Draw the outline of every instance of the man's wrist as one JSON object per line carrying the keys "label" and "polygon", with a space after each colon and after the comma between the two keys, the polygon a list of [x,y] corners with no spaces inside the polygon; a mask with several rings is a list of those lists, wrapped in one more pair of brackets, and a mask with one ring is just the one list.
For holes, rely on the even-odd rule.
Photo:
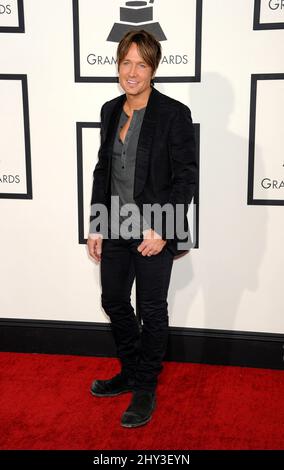
{"label": "man's wrist", "polygon": [[96,240],[100,238],[103,238],[103,235],[100,233],[89,233],[88,236],[89,239]]}
{"label": "man's wrist", "polygon": [[162,239],[162,237],[156,232],[151,228],[147,228],[149,229],[146,229],[142,232],[144,237],[144,239],[149,237],[151,239]]}

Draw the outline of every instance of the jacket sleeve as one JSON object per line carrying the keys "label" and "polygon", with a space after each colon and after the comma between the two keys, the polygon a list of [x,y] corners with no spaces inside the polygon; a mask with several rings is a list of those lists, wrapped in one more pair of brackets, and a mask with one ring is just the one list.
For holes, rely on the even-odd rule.
{"label": "jacket sleeve", "polygon": [[[168,145],[172,172],[172,187],[168,202],[173,206],[175,218],[175,235],[177,231],[179,223],[183,224],[183,220],[181,221],[176,220],[176,204],[182,204],[184,215],[186,216],[196,188],[198,170],[197,166],[195,134],[191,116],[191,111],[186,105],[182,104],[178,109],[176,115],[173,119],[169,134],[169,141]],[[164,226],[162,236],[166,240],[166,232]]]}
{"label": "jacket sleeve", "polygon": [[107,196],[105,192],[105,185],[107,174],[107,162],[102,150],[102,146],[104,142],[105,138],[105,104],[101,107],[100,117],[101,121],[100,136],[100,147],[98,153],[98,160],[96,164],[95,168],[93,172],[93,180],[91,200],[90,228],[90,233],[95,233],[96,231],[91,223],[96,217],[96,211],[94,208],[96,204],[102,204],[107,206]]}

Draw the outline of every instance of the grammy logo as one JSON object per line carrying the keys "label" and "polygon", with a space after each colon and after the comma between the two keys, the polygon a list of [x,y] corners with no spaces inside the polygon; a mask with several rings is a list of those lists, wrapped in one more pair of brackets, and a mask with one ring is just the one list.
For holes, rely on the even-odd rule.
{"label": "grammy logo", "polygon": [[120,22],[114,24],[106,41],[115,42],[119,42],[126,33],[130,30],[136,30],[143,29],[153,34],[158,41],[167,40],[167,39],[159,23],[153,21],[153,6],[154,0],[142,1],[134,0],[136,1],[126,1],[124,6],[120,8]]}

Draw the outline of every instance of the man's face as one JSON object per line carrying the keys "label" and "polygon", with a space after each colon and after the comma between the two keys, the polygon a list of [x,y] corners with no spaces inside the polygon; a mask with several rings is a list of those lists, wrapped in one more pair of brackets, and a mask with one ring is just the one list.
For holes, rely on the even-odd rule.
{"label": "man's face", "polygon": [[126,93],[133,96],[142,94],[149,91],[151,85],[152,71],[151,67],[144,61],[140,54],[136,43],[132,43],[127,54],[121,62],[119,69],[119,81],[120,85]]}

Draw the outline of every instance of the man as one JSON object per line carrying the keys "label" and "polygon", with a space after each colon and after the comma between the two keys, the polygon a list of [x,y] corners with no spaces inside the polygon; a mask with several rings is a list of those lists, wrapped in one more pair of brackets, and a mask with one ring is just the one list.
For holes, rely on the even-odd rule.
{"label": "man", "polygon": [[[182,220],[185,230],[188,230],[186,213],[195,191],[197,170],[194,133],[190,110],[187,106],[155,90],[153,80],[161,58],[161,45],[150,33],[142,30],[128,32],[120,42],[117,51],[119,82],[125,94],[105,103],[101,111],[101,143],[98,162],[95,168],[91,203],[92,211],[88,247],[90,256],[101,264],[102,306],[109,317],[122,368],[119,374],[108,380],[94,380],[91,389],[92,394],[99,397],[114,396],[122,393],[133,392],[132,400],[120,420],[123,427],[137,427],[145,424],[151,419],[156,403],[156,392],[158,376],[162,369],[162,360],[166,351],[168,328],[167,296],[174,255],[186,251],[180,241],[184,239],[184,231],[181,235],[178,217],[178,205],[184,208]],[[159,223],[150,215],[144,215],[143,208],[148,204],[168,205],[171,210],[167,221],[163,213]],[[125,227],[126,212],[121,211],[126,204],[136,205],[140,217],[133,217],[131,227],[138,236],[127,237],[128,231]],[[138,309],[143,323],[141,331],[129,298],[135,277]],[[99,230],[95,215],[100,204],[108,210],[108,219],[100,219]],[[119,201],[119,210],[116,214],[111,201],[115,196]],[[105,230],[105,221],[114,223]],[[167,235],[168,231],[173,233],[172,237]]]}

